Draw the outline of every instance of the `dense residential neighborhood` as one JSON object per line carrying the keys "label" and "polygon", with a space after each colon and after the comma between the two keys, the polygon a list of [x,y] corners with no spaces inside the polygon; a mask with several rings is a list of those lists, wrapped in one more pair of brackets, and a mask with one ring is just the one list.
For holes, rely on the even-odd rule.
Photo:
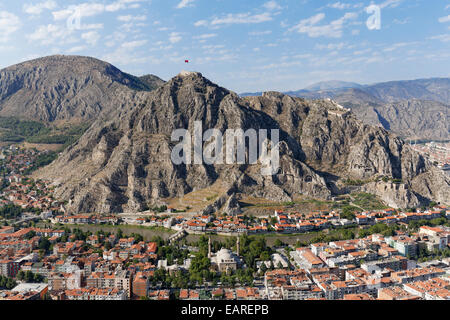
{"label": "dense residential neighborhood", "polygon": [[[0,231],[0,299],[5,300],[265,300],[307,300],[318,299],[341,300],[450,300],[450,277],[450,208],[434,203],[427,208],[404,210],[390,208],[363,210],[353,206],[350,210],[335,209],[302,212],[286,206],[285,210],[274,210],[268,216],[230,215],[220,213],[187,215],[165,206],[155,212],[147,211],[132,215],[114,214],[72,214],[65,209],[65,204],[54,200],[52,189],[46,182],[33,180],[28,174],[38,160],[47,157],[48,153],[11,146],[1,150],[2,187],[0,193],[1,226]],[[126,234],[122,231],[128,226],[146,229],[159,228],[170,235],[165,239],[155,235],[149,242],[139,233]],[[289,244],[283,242],[283,237],[291,235],[313,235],[306,241]],[[276,241],[269,247],[265,235],[277,236]],[[96,232],[82,231],[83,227],[96,226]],[[196,235],[199,241],[186,241],[187,235]],[[227,241],[210,239],[212,235],[222,235]]]}
{"label": "dense residential neighborhood", "polygon": [[[414,232],[395,231],[393,235],[375,233],[362,238],[310,244],[306,246],[286,246],[267,248],[263,239],[261,243],[264,252],[254,248],[259,241],[245,235],[239,237],[236,246],[231,242],[214,244],[204,235],[197,244],[183,245],[173,245],[158,238],[148,242],[138,235],[134,237],[100,232],[93,234],[76,229],[44,229],[33,227],[17,229],[9,226],[0,229],[0,270],[2,279],[8,279],[1,283],[0,299],[113,300],[142,299],[178,299],[193,300],[216,299],[239,300],[283,299],[290,300],[322,299],[367,300],[378,299],[403,300],[407,299],[450,300],[449,282],[450,278],[450,228],[443,226],[433,227],[421,226]],[[257,250],[258,257],[252,256],[252,250]]]}
{"label": "dense residential neighborhood", "polygon": [[24,215],[23,219],[30,218],[26,213],[40,213],[42,218],[47,218],[55,214],[64,210],[62,204],[54,199],[52,193],[52,189],[47,182],[30,178],[27,174],[38,167],[35,166],[42,161],[45,162],[52,158],[46,151],[41,152],[31,149],[20,148],[12,144],[10,147],[0,147],[0,208],[6,217],[15,217],[18,215]]}

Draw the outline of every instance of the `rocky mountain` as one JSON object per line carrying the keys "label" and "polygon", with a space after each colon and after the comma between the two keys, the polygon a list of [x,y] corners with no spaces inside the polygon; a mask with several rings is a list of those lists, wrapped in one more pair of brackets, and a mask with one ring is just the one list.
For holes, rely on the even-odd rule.
{"label": "rocky mountain", "polygon": [[394,81],[375,84],[364,87],[364,90],[376,98],[384,102],[393,102],[413,99],[437,101],[446,104],[450,104],[450,78],[432,78],[430,79],[421,79],[405,81]]}
{"label": "rocky mountain", "polygon": [[93,119],[103,113],[107,114],[117,106],[122,101],[131,99],[138,91],[149,91],[162,84],[162,80],[156,77],[148,76],[140,78],[124,73],[110,64],[90,57],[56,55],[25,62],[0,70],[0,116],[10,116],[47,122],[60,121],[81,121]]}
{"label": "rocky mountain", "polygon": [[[351,188],[345,181],[352,179],[364,181],[358,190],[375,193],[393,207],[412,207],[432,200],[445,202],[450,200],[450,179],[442,174],[420,155],[412,151],[401,139],[382,128],[364,124],[352,113],[330,100],[309,101],[275,92],[269,92],[257,97],[240,97],[235,93],[217,85],[195,72],[183,72],[152,92],[141,92],[123,103],[110,118],[98,119],[75,145],[68,148],[55,162],[36,173],[36,177],[53,180],[57,196],[69,201],[68,208],[71,212],[130,212],[142,210],[146,204],[179,197],[193,191],[208,188],[218,182],[226,186],[211,208],[225,207],[229,210],[236,210],[236,195],[240,194],[277,201],[289,201],[300,195],[328,199],[335,195],[349,192]],[[280,129],[280,170],[273,176],[261,176],[260,165],[238,164],[174,164],[171,160],[171,151],[176,144],[170,140],[172,131],[183,127],[193,133],[194,121],[202,121],[203,131],[214,128],[223,132],[227,129]]]}
{"label": "rocky mountain", "polygon": [[413,99],[385,104],[361,104],[341,102],[339,97],[338,101],[344,105],[351,107],[352,111],[361,119],[368,123],[375,125],[380,125],[389,130],[401,136],[412,139],[446,140],[450,138],[450,106],[436,101],[430,101]]}
{"label": "rocky mountain", "polygon": [[[347,108],[351,108],[358,118],[369,124],[381,126],[405,138],[416,139],[446,140],[450,139],[449,123],[450,107],[450,78],[433,78],[404,81],[394,81],[369,85],[362,85],[337,81],[323,82],[313,85],[301,90],[286,92],[288,95],[310,99],[318,99],[331,98]],[[246,92],[245,96],[260,96],[260,93],[252,94]]]}

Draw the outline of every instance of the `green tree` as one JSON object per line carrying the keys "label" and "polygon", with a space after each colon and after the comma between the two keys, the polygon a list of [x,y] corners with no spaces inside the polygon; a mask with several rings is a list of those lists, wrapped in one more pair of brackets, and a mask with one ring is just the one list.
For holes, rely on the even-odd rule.
{"label": "green tree", "polygon": [[47,252],[49,251],[51,244],[47,237],[42,237],[40,240],[39,245],[39,249],[44,251]]}
{"label": "green tree", "polygon": [[274,242],[274,246],[276,247],[280,247],[284,245],[284,244],[281,240],[277,238]]}

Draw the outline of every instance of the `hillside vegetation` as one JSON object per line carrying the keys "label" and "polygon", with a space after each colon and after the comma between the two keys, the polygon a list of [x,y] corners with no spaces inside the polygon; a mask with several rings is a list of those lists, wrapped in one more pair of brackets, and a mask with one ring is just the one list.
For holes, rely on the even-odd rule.
{"label": "hillside vegetation", "polygon": [[27,120],[23,120],[13,117],[0,117],[0,142],[9,142],[16,143],[25,142],[41,144],[60,144],[62,149],[77,141],[80,136],[87,130],[91,123],[88,123],[64,125],[59,127],[41,122]]}

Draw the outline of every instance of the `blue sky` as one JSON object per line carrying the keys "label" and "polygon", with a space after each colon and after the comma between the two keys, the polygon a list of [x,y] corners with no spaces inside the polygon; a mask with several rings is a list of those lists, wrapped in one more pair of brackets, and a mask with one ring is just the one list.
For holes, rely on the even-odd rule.
{"label": "blue sky", "polygon": [[[92,56],[109,62],[126,72],[138,75],[153,73],[168,81],[183,69],[199,71],[214,82],[237,92],[274,90],[283,91],[300,89],[318,81],[340,80],[364,83],[432,77],[448,77],[450,72],[450,0],[352,0],[334,1],[308,0],[132,0],[63,0],[11,1],[0,1],[0,68],[33,58],[54,54],[68,54]],[[382,15],[379,28],[368,27],[367,21],[374,13],[365,11],[369,5],[376,5]],[[190,63],[186,65],[184,59],[189,59]]]}

